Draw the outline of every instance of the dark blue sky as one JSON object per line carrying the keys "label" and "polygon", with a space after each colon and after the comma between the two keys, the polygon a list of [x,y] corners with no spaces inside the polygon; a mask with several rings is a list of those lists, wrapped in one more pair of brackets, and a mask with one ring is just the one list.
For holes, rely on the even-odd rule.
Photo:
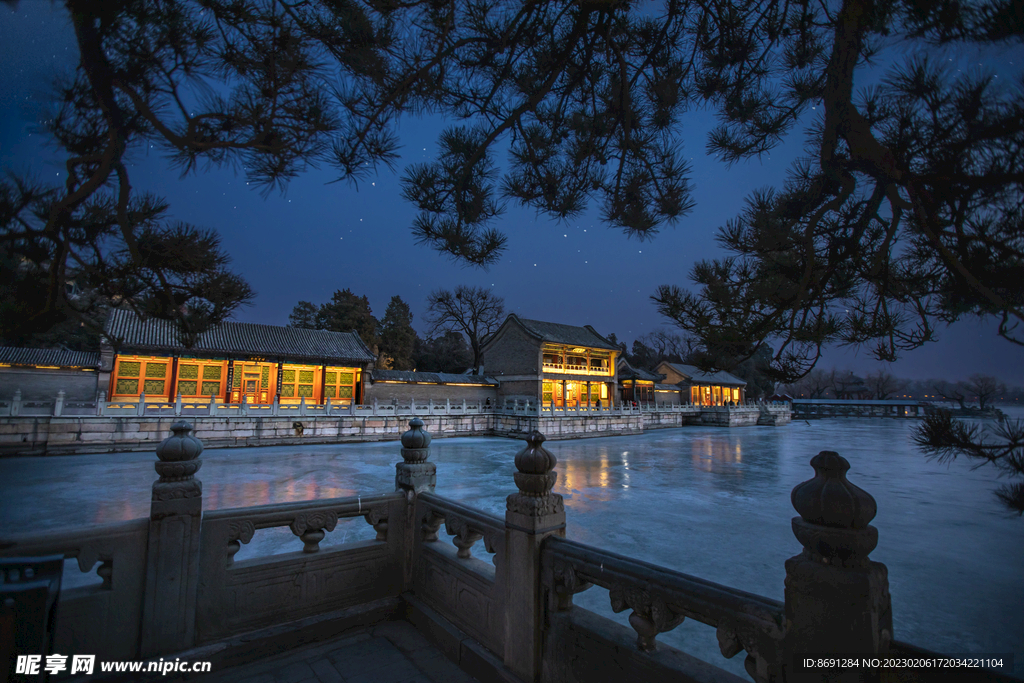
{"label": "dark blue sky", "polygon": [[[506,300],[507,309],[526,317],[595,327],[629,341],[646,332],[667,328],[649,298],[660,284],[689,285],[687,276],[695,260],[722,255],[714,239],[716,229],[737,213],[749,191],[778,183],[803,146],[798,135],[768,157],[729,167],[704,154],[706,134],[714,122],[709,115],[699,112],[686,118],[685,150],[691,159],[696,209],[652,240],[640,243],[601,225],[596,209],[564,225],[510,204],[499,226],[510,237],[504,259],[486,271],[457,265],[430,249],[415,245],[409,229],[416,211],[400,197],[399,171],[407,163],[432,158],[444,119],[403,119],[399,131],[403,146],[398,173],[384,171],[355,187],[346,183],[327,184],[335,177],[330,168],[313,169],[291,183],[285,192],[264,198],[230,167],[204,171],[182,178],[166,164],[158,148],[131,156],[133,188],[165,196],[176,219],[217,230],[233,260],[232,269],[246,277],[257,293],[254,305],[235,315],[238,320],[283,325],[297,300],[326,301],[335,290],[346,288],[368,296],[375,316],[382,316],[391,296],[399,295],[412,306],[415,326],[422,332],[426,296],[431,290],[465,284],[491,287]],[[43,135],[31,132],[53,71],[72,67],[78,55],[61,5],[41,0],[27,0],[14,9],[0,5],[0,166],[17,171],[31,170],[38,178],[63,182],[62,163]],[[994,322],[970,320],[940,331],[940,341],[908,354],[890,370],[908,378],[945,377],[958,380],[976,372],[996,375],[1012,385],[1024,385],[1024,350],[996,337]],[[819,367],[849,368],[865,374],[879,365],[864,351],[841,349],[828,351]]]}

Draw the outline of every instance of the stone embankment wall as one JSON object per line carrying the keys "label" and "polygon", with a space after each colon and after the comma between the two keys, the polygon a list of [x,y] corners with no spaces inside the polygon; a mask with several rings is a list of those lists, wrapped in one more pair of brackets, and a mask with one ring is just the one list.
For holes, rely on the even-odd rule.
{"label": "stone embankment wall", "polygon": [[[695,424],[738,426],[757,424],[760,413],[757,408],[708,408],[692,413],[649,412],[629,414],[550,416],[491,414],[450,415],[420,415],[428,431],[436,437],[477,436],[499,436],[522,438],[536,428],[550,440],[640,434],[649,429],[674,428]],[[170,433],[171,425],[182,418],[173,416],[155,417],[26,417],[0,418],[0,455],[57,455],[79,453],[151,450]],[[194,426],[194,433],[210,448],[397,440],[408,427],[409,415],[393,416],[363,416],[186,417]],[[786,424],[790,420],[788,409],[771,407],[777,417],[775,424]]]}
{"label": "stone embankment wall", "polygon": [[760,415],[760,410],[757,406],[744,407],[705,407],[700,414],[700,424],[732,427],[757,425]]}
{"label": "stone embankment wall", "polygon": [[[0,455],[56,455],[83,452],[152,451],[170,432],[171,425],[183,418],[168,416],[164,417],[33,417],[3,418],[0,422]],[[408,427],[409,416],[339,417],[252,417],[197,417],[184,418],[194,425],[194,433],[209,448],[397,440]],[[438,437],[481,435],[492,433],[494,415],[420,416],[430,433]]]}

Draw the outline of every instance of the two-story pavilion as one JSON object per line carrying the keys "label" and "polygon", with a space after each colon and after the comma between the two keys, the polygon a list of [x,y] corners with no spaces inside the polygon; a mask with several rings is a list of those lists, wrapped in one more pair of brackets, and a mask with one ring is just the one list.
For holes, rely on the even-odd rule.
{"label": "two-story pavilion", "polygon": [[100,387],[109,387],[108,401],[136,399],[144,393],[147,401],[173,401],[180,394],[183,400],[233,403],[270,404],[277,398],[280,403],[324,403],[328,398],[337,405],[362,400],[363,373],[374,360],[374,355],[356,334],[237,322],[225,322],[201,334],[193,348],[185,348],[180,342],[173,321],[153,319],[142,320],[129,310],[113,310],[106,323],[101,356]]}
{"label": "two-story pavilion", "polygon": [[619,349],[588,325],[583,327],[520,318],[511,313],[495,333],[485,340],[482,347],[486,374],[499,380],[502,397],[526,399],[548,406],[613,406],[616,383],[616,359]]}
{"label": "two-story pavilion", "polygon": [[695,366],[664,361],[655,368],[655,372],[665,375],[667,384],[679,385],[685,392],[688,386],[690,394],[689,399],[691,403],[698,405],[720,406],[730,402],[740,403],[744,400],[746,381],[724,371],[705,373]]}

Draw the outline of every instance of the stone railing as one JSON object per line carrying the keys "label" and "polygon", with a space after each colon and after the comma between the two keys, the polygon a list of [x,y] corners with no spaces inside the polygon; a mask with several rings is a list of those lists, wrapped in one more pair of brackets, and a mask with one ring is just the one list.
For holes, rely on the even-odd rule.
{"label": "stone railing", "polygon": [[65,580],[60,594],[58,627],[53,647],[53,652],[108,653],[109,659],[132,659],[137,655],[145,585],[146,557],[149,527],[145,518],[130,521],[41,534],[34,532],[3,536],[0,540],[0,556],[13,557],[60,555],[76,561],[75,566],[83,573],[97,575],[86,585],[71,588],[67,585],[82,582]]}
{"label": "stone railing", "polygon": [[[414,561],[413,592],[428,605],[461,630],[474,636],[485,648],[496,653],[502,652],[504,638],[504,621],[507,585],[505,557],[505,521],[499,518],[428,493],[418,496],[415,517],[420,526],[420,536]],[[439,533],[452,537],[452,546],[437,539]],[[482,557],[475,557],[472,549],[481,540],[478,551]]]}
{"label": "stone railing", "polygon": [[[396,595],[400,592],[402,569],[398,561],[397,542],[389,542],[389,520],[403,517],[405,500],[400,493],[281,504],[241,509],[218,510],[203,516],[196,618],[196,642],[209,642],[245,631],[304,618]],[[258,530],[286,526],[295,536],[295,552],[234,562],[234,557],[243,544],[250,542]],[[319,546],[326,533],[334,531],[340,520],[363,517],[377,532],[376,539],[324,549]],[[296,594],[293,583],[297,566],[301,561],[303,589]]]}
{"label": "stone railing", "polygon": [[270,404],[224,403],[212,398],[207,400],[184,399],[180,396],[173,402],[149,399],[144,394],[136,399],[108,401],[101,397],[94,401],[66,401],[61,391],[53,401],[23,401],[19,391],[12,400],[0,402],[0,417],[251,417],[328,417],[343,416],[366,417],[494,414],[532,417],[615,416],[649,413],[670,413],[695,414],[703,410],[726,409],[733,411],[758,410],[767,405],[780,409],[788,407],[787,403],[748,402],[723,406],[704,406],[688,403],[681,404],[648,402],[634,404],[630,402],[606,406],[544,406],[532,401],[510,400],[493,404],[481,401],[437,401],[417,402],[411,398],[409,403],[380,403],[375,399],[372,404],[338,403],[328,399],[324,404],[308,403],[303,398],[297,403],[280,403],[276,401]]}
{"label": "stone railing", "polygon": [[572,609],[572,596],[595,585],[608,589],[612,611],[632,610],[628,621],[637,633],[636,645],[639,651],[652,652],[657,649],[656,635],[673,629],[688,618],[715,628],[723,656],[730,658],[743,650],[747,651],[746,669],[756,681],[766,678],[769,672],[778,673],[783,666],[784,604],[776,601],[561,538],[552,538],[545,544],[542,556],[542,582],[552,598],[550,608],[555,612],[565,612]]}
{"label": "stone railing", "polygon": [[[246,643],[253,655],[383,618],[406,618],[479,680],[579,682],[608,679],[646,681],[740,681],[734,675],[657,641],[657,637],[689,618],[715,629],[723,657],[746,653],[744,669],[758,683],[797,683],[824,680],[820,671],[799,668],[801,656],[928,654],[922,649],[894,641],[886,567],[868,559],[877,542],[875,499],[845,479],[849,464],[835,452],[821,452],[810,461],[816,476],[794,488],[792,529],[803,551],[786,561],[785,599],[782,603],[567,539],[563,499],[553,492],[555,459],[536,430],[515,458],[514,491],[506,498],[504,519],[436,495],[436,468],[429,458],[431,436],[416,417],[403,435],[394,493],[202,512],[202,485],[196,477],[202,445],[182,421],[158,448],[150,518],[114,525],[1,538],[0,557],[64,554],[86,572],[98,565],[99,584],[63,591],[58,606],[56,646],[58,652],[96,653],[102,660],[165,657],[238,660],[237,648]],[[236,553],[261,530],[286,526],[296,538],[294,552],[236,561]],[[606,588],[613,612],[630,611],[628,627],[573,604],[572,596],[593,586]],[[377,531],[374,539],[322,548],[321,541],[341,523],[361,517]],[[883,681],[882,672],[857,668],[828,680]],[[958,680],[1010,680],[985,671],[964,673]],[[914,681],[934,680],[935,671],[917,670]]]}

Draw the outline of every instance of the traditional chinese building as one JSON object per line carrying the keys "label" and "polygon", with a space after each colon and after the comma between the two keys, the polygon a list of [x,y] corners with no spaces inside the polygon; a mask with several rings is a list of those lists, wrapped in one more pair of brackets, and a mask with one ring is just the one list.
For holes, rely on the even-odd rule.
{"label": "traditional chinese building", "polygon": [[357,334],[237,322],[225,322],[201,334],[193,348],[187,349],[179,341],[174,323],[168,320],[140,319],[130,311],[113,310],[107,320],[101,354],[100,387],[107,387],[109,401],[136,399],[144,393],[147,401],[173,401],[180,394],[183,400],[232,403],[269,404],[277,398],[280,403],[324,403],[327,399],[340,404],[362,401],[363,374],[375,358]]}
{"label": "traditional chinese building", "polygon": [[0,347],[0,397],[7,399],[19,392],[24,401],[51,400],[62,390],[68,400],[95,400],[99,388],[98,384],[100,357],[99,352],[83,352],[54,349]]}
{"label": "traditional chinese building", "polygon": [[[656,388],[662,380],[666,379],[665,375],[650,372],[642,368],[635,368],[624,358],[619,358],[617,365],[618,377],[621,399],[624,403],[643,403],[664,402],[661,396],[656,392]],[[672,387],[678,395],[679,387]]]}
{"label": "traditional chinese building", "polygon": [[720,406],[730,402],[741,403],[745,398],[746,381],[724,371],[706,373],[694,366],[663,361],[655,368],[655,372],[664,374],[666,384],[676,384],[682,388],[685,396],[687,388],[689,392],[689,402],[698,405]]}
{"label": "traditional chinese building", "polygon": [[619,349],[589,326],[575,326],[525,319],[511,313],[495,333],[485,340],[482,347],[486,374],[499,380],[501,397],[527,400],[549,406],[608,406],[618,403],[614,398],[616,383],[616,359]]}

